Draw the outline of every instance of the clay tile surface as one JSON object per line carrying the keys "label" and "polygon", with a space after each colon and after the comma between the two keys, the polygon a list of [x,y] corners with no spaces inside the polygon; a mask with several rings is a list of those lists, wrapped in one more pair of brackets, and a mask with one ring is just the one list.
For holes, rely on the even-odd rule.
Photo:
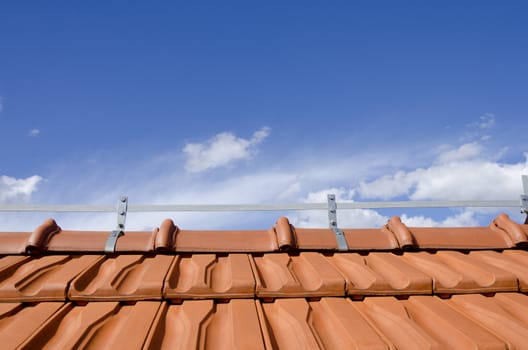
{"label": "clay tile surface", "polygon": [[332,262],[346,278],[347,294],[352,296],[373,295],[400,295],[423,294],[432,294],[432,278],[406,262],[402,257],[391,253],[371,253],[365,256],[352,253],[341,253],[333,255]]}
{"label": "clay tile surface", "polygon": [[70,231],[61,229],[51,218],[31,233],[0,232],[0,347],[7,349],[75,349],[79,348],[128,349],[459,349],[480,348],[485,349],[528,348],[528,276],[527,225],[518,224],[501,214],[487,227],[459,228],[409,228],[397,217],[391,218],[386,226],[376,229],[343,229],[349,248],[347,252],[337,252],[337,242],[333,230],[296,228],[285,218],[280,218],[271,229],[256,231],[182,231],[169,218],[153,231],[127,232],[117,240],[115,253],[105,253],[104,248],[110,232]]}
{"label": "clay tile surface", "polygon": [[173,246],[173,250],[180,252],[272,252],[278,250],[277,240],[275,230],[271,229],[267,231],[262,230],[242,231],[201,231],[181,230],[177,232]]}
{"label": "clay tile surface", "polygon": [[253,298],[255,290],[255,282],[248,254],[231,254],[222,256],[213,254],[196,254],[192,255],[177,255],[166,277],[164,293],[165,298],[170,299],[177,299],[232,298]]}
{"label": "clay tile surface", "polygon": [[454,296],[448,301],[449,305],[459,312],[463,313],[480,325],[504,341],[510,349],[517,348],[526,348],[528,336],[528,298],[518,294],[505,293],[496,295],[494,298],[487,298],[481,295],[474,294],[470,295],[458,295]]}
{"label": "clay tile surface", "polygon": [[[49,252],[59,252],[63,253],[78,252],[98,252],[103,253],[105,248],[106,243],[111,231],[106,232],[98,231],[61,231],[53,235],[44,249]],[[117,252],[152,252],[155,248],[155,241],[158,231],[157,229],[151,232],[126,232],[117,240],[115,250]]]}
{"label": "clay tile surface", "polygon": [[430,254],[426,252],[410,253],[405,253],[404,258],[416,268],[433,277],[434,281],[434,293],[481,293],[503,291],[515,291],[518,289],[517,278],[513,273],[488,263],[483,259],[475,259],[474,256],[452,251],[441,251],[434,254]]}
{"label": "clay tile surface", "polygon": [[354,307],[352,301],[342,298],[323,298],[319,301],[308,302],[304,299],[293,298],[295,299],[278,299],[271,303],[262,303],[258,305],[264,327],[265,337],[269,348],[292,349],[389,349],[389,345],[385,342],[369,323]]}
{"label": "clay tile surface", "polygon": [[26,249],[27,241],[31,233],[27,232],[0,232],[0,254],[4,255],[13,254],[21,254],[25,253]]}
{"label": "clay tile surface", "polygon": [[31,258],[20,260],[12,259],[11,263],[5,263],[0,271],[0,298],[4,301],[19,301],[66,300],[68,288],[70,281],[95,261],[98,257],[85,255],[86,256],[47,256],[39,258]]}
{"label": "clay tile surface", "polygon": [[287,254],[266,254],[261,257],[257,256],[253,257],[256,280],[256,294],[260,297],[296,297],[345,296],[345,280],[335,267],[322,254],[313,252],[304,252],[297,256],[291,256]]}
{"label": "clay tile surface", "polygon": [[500,269],[506,271],[515,275],[519,285],[519,290],[523,292],[528,292],[528,254],[523,251],[505,251],[501,253],[493,251],[474,251],[469,253],[469,256],[475,259],[483,261]]}
{"label": "clay tile surface", "polygon": [[363,302],[354,304],[372,323],[397,349],[422,349],[426,348],[439,349],[467,349],[471,348],[504,349],[506,344],[493,334],[461,313],[452,308],[445,302],[436,297],[422,296],[412,296],[409,300],[399,301],[390,297],[368,298]]}
{"label": "clay tile surface", "polygon": [[83,306],[71,304],[67,304],[45,322],[21,345],[20,349],[76,349],[83,348],[106,349],[137,349],[141,348],[146,338],[153,320],[159,308],[160,304],[156,302],[139,302],[134,305],[123,305],[116,302],[102,302],[98,303],[89,303]]}
{"label": "clay tile surface", "polygon": [[180,305],[163,304],[153,323],[151,331],[146,340],[144,349],[203,349],[207,348],[224,349],[265,349],[261,328],[254,299],[234,299],[226,303],[215,303],[211,300],[197,300],[185,301]]}
{"label": "clay tile surface", "polygon": [[493,230],[487,227],[442,228],[435,228],[425,227],[423,228],[409,228],[418,247],[422,249],[494,249],[511,248],[513,244],[510,239],[503,231]]}
{"label": "clay tile surface", "polygon": [[27,339],[32,336],[41,325],[61,308],[65,304],[60,302],[47,302],[34,305],[24,305],[21,303],[0,303],[0,343],[3,349],[13,349],[18,347]]}
{"label": "clay tile surface", "polygon": [[161,300],[164,280],[174,257],[166,255],[147,256],[143,255],[121,255],[114,257],[101,257],[72,282],[69,294],[71,300],[113,300],[117,301],[128,300]]}

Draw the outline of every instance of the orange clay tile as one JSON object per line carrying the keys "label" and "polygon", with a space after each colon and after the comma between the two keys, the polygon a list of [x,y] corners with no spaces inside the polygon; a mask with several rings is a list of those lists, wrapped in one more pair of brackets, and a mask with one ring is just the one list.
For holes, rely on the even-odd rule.
{"label": "orange clay tile", "polygon": [[115,257],[101,257],[71,283],[69,294],[70,299],[75,300],[105,300],[109,301],[136,300],[161,300],[162,296],[163,282],[174,257],[166,255],[147,256],[145,255],[119,255]]}
{"label": "orange clay tile", "polygon": [[261,330],[254,299],[234,299],[226,303],[215,303],[211,300],[195,300],[185,301],[180,305],[171,305],[163,303],[144,345],[144,349],[265,349]]}
{"label": "orange clay tile", "polygon": [[510,219],[508,215],[502,213],[493,220],[489,227],[494,231],[500,232],[504,234],[510,241],[510,246],[518,245],[522,245],[528,243],[528,234],[524,231],[522,226],[516,223]]}
{"label": "orange clay tile", "polygon": [[39,327],[64,305],[64,303],[58,302],[44,302],[34,305],[24,305],[21,303],[0,303],[0,344],[3,349],[14,349],[21,345],[25,340],[32,336]]}
{"label": "orange clay tile", "polygon": [[257,256],[253,257],[256,280],[256,294],[260,297],[302,297],[339,296],[345,296],[345,281],[341,275],[337,270],[322,254],[313,252],[304,252],[297,256],[290,256],[284,253],[272,254],[266,254],[260,257]]}
{"label": "orange clay tile", "polygon": [[261,322],[268,348],[281,349],[389,349],[389,347],[369,324],[353,306],[351,301],[343,298],[323,298],[319,301],[308,302],[304,299],[278,299],[271,303],[258,303]]}
{"label": "orange clay tile", "polygon": [[506,345],[503,341],[461,313],[450,307],[443,300],[430,296],[411,296],[409,300],[401,301],[388,297],[367,298],[362,302],[354,302],[354,306],[367,318],[384,337],[398,349],[467,349],[474,348],[497,349],[505,349]]}
{"label": "orange clay tile", "polygon": [[411,295],[414,294],[432,294],[432,278],[406,262],[401,255],[397,255],[392,253],[377,252],[365,255],[365,261],[368,267],[379,275],[389,284],[392,289],[388,294],[392,295],[405,294]]}
{"label": "orange clay tile", "polygon": [[[400,256],[391,256],[386,259],[389,253],[369,254],[370,258],[353,253],[339,253],[332,256],[331,261],[345,277],[346,283],[347,294],[353,296],[378,295],[425,294],[432,294],[432,281],[429,277],[402,261]],[[371,262],[371,266],[366,262]]]}
{"label": "orange clay tile", "polygon": [[434,280],[434,292],[439,294],[466,293],[481,293],[503,291],[515,291],[518,289],[516,276],[510,272],[489,264],[480,259],[476,259],[471,256],[459,252],[449,251],[440,251],[435,254],[431,254],[426,252],[419,252],[405,253],[403,258],[416,268],[431,276]]}
{"label": "orange clay tile", "polygon": [[0,299],[4,301],[34,301],[53,300],[58,301],[65,300],[68,286],[70,281],[92,264],[97,258],[97,256],[48,256],[15,262],[10,265],[4,266],[0,273]]}
{"label": "orange clay tile", "polygon": [[[349,250],[385,250],[398,249],[399,245],[394,235],[390,232],[386,230],[374,229],[343,229]],[[295,236],[298,249],[305,250],[337,250],[338,246],[334,232],[329,229],[319,229],[295,228]]]}
{"label": "orange clay tile", "polygon": [[469,317],[495,335],[500,338],[507,344],[509,349],[524,349],[528,348],[527,340],[528,338],[528,297],[520,294],[512,294],[507,293],[491,298],[476,294],[468,295],[458,295],[454,296],[447,302],[453,308]]}
{"label": "orange clay tile", "polygon": [[[45,249],[50,252],[63,252],[67,253],[72,252],[104,252],[105,244],[111,232],[91,231],[62,231],[52,236]],[[126,232],[117,240],[115,252],[150,252],[154,251],[154,246],[157,230],[150,232]]]}
{"label": "orange clay tile", "polygon": [[523,292],[528,292],[528,253],[521,251],[515,251],[517,255],[509,254],[507,250],[502,253],[491,251],[471,251],[469,256],[477,260],[483,261],[490,265],[492,265],[504,271],[510,272],[516,276],[519,286],[519,290]]}
{"label": "orange clay tile", "polygon": [[142,347],[153,320],[160,306],[160,302],[139,302],[134,305],[121,305],[116,302],[94,302],[83,306],[67,304],[42,325],[35,333],[22,344],[21,349],[82,349],[86,348],[95,349],[138,349]]}
{"label": "orange clay tile", "polygon": [[192,255],[177,255],[166,277],[164,291],[164,297],[167,299],[174,299],[189,298],[193,299],[214,298],[253,298],[255,290],[255,282],[248,255],[246,254],[231,254],[223,256],[212,254],[196,254]]}
{"label": "orange clay tile", "polygon": [[28,232],[0,232],[0,255],[15,254],[24,254],[26,251],[26,244],[29,237],[32,234]]}
{"label": "orange clay tile", "polygon": [[513,245],[510,238],[506,236],[503,232],[495,231],[487,227],[439,228],[423,227],[425,228],[409,228],[417,245],[421,249],[496,249],[509,248]]}
{"label": "orange clay tile", "polygon": [[278,251],[276,235],[274,230],[271,229],[267,231],[263,230],[243,231],[201,231],[181,230],[176,233],[173,248],[176,252],[269,252]]}

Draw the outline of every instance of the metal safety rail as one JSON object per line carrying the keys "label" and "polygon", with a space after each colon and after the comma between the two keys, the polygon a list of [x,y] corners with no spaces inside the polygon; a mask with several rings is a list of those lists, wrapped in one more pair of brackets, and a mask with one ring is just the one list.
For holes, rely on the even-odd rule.
{"label": "metal safety rail", "polygon": [[[128,205],[127,212],[222,212],[245,211],[292,211],[315,210],[325,210],[329,208],[327,203],[287,203],[283,204],[199,204],[195,205],[183,204],[153,205]],[[519,207],[519,200],[479,200],[449,201],[395,201],[373,202],[336,202],[337,209],[374,209],[397,208],[451,208],[470,207],[481,208],[490,207],[497,208],[501,207],[508,208]],[[5,212],[113,212],[117,209],[115,205],[70,205],[26,204],[0,204],[0,211]]]}
{"label": "metal safety rail", "polygon": [[[329,226],[334,232],[341,251],[347,249],[342,230],[338,228],[336,211],[339,209],[378,209],[401,208],[514,208],[520,206],[521,212],[527,215],[525,224],[528,224],[528,175],[522,175],[523,192],[520,196],[520,203],[516,200],[468,200],[452,201],[448,200],[434,201],[395,201],[373,202],[336,202],[335,194],[328,194],[327,203],[302,203],[280,204],[197,204],[193,205],[183,204],[155,205],[128,205],[128,197],[124,196],[120,197],[117,207],[117,228],[111,231],[107,244],[107,251],[112,251],[118,237],[124,233],[126,216],[127,212],[228,212],[251,211],[293,211],[316,210],[328,210]],[[0,204],[0,212],[116,212],[116,206],[106,205],[63,205],[31,204]]]}

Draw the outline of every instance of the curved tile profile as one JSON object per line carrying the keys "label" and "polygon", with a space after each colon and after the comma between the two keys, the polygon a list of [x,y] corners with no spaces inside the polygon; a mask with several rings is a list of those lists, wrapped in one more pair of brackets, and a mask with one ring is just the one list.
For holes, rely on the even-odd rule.
{"label": "curved tile profile", "polygon": [[277,239],[279,249],[282,251],[292,250],[297,248],[297,245],[295,235],[295,230],[286,217],[280,217],[277,222],[274,228]]}
{"label": "curved tile profile", "polygon": [[502,213],[494,219],[490,226],[491,229],[496,231],[505,233],[507,237],[512,241],[512,245],[522,245],[528,243],[528,237],[522,226],[518,224],[511,220],[507,214]]}
{"label": "curved tile profile", "polygon": [[272,254],[266,254],[260,257],[258,256],[253,257],[254,267],[256,282],[256,296],[267,298],[284,297],[310,297],[333,296],[345,296],[345,280],[337,270],[322,254],[313,252],[304,252],[297,256],[290,256],[284,253]]}
{"label": "curved tile profile", "polygon": [[411,232],[408,227],[403,224],[399,216],[392,216],[388,221],[384,228],[394,234],[400,248],[403,249],[407,249],[411,248],[416,245]]}
{"label": "curved tile profile", "polygon": [[371,253],[365,256],[354,253],[339,253],[332,256],[331,261],[335,265],[345,278],[346,284],[347,295],[354,297],[359,297],[371,295],[400,295],[423,294],[432,294],[432,279],[428,276],[405,262],[402,258],[391,253]]}
{"label": "curved tile profile", "polygon": [[166,277],[164,287],[164,297],[167,299],[194,299],[217,298],[253,298],[255,291],[255,282],[248,255],[246,254],[231,254],[224,256],[212,254],[195,254],[193,255],[180,255],[176,257]]}
{"label": "curved tile profile", "polygon": [[234,299],[227,303],[215,303],[211,300],[186,301],[179,305],[163,304],[154,321],[150,332],[144,344],[144,349],[202,349],[206,348],[227,349],[265,349],[261,328],[256,309],[254,300],[248,299]]}
{"label": "curved tile profile", "polygon": [[171,219],[165,219],[162,223],[159,229],[155,229],[155,249],[157,252],[164,251],[169,251],[171,248],[174,240],[174,236],[178,233],[179,229],[174,223]]}
{"label": "curved tile profile", "polygon": [[342,298],[323,298],[319,301],[308,302],[304,299],[278,299],[271,303],[257,303],[265,338],[269,348],[282,349],[389,349],[389,345],[384,341],[353,306],[352,301]]}
{"label": "curved tile profile", "polygon": [[4,266],[0,272],[0,300],[5,301],[29,302],[42,301],[61,301],[66,300],[69,283],[80,273],[90,266],[97,258],[97,256],[62,256],[47,256],[39,258],[29,258],[19,261],[13,261],[12,264]]}
{"label": "curved tile profile", "polygon": [[447,303],[456,310],[463,313],[477,323],[485,328],[491,333],[502,339],[507,345],[510,350],[515,348],[522,349],[527,347],[528,331],[528,298],[519,298],[519,294],[504,293],[496,296],[495,298],[488,298],[479,294],[453,296]]}
{"label": "curved tile profile", "polygon": [[83,305],[66,304],[29,337],[20,347],[20,349],[84,349],[88,348],[97,349],[140,349],[146,338],[154,318],[160,306],[160,302],[139,302],[134,305],[125,305],[115,302],[96,302]]}
{"label": "curved tile profile", "polygon": [[409,300],[399,301],[390,297],[368,298],[362,303],[357,302],[353,304],[376,328],[382,334],[398,349],[473,349],[479,348],[492,349],[504,349],[506,345],[503,341],[464,315],[458,312],[436,297],[426,296],[411,296]]}
{"label": "curved tile profile", "polygon": [[174,257],[166,255],[147,256],[143,255],[121,255],[114,257],[98,257],[98,260],[75,279],[71,284],[68,297],[72,300],[104,300],[111,301],[134,300],[161,300],[164,280]]}
{"label": "curved tile profile", "polygon": [[402,256],[406,261],[416,268],[431,276],[434,280],[434,293],[441,294],[466,293],[484,293],[512,291],[516,291],[518,288],[516,276],[512,273],[487,263],[482,259],[475,259],[474,256],[452,251],[440,251],[435,254],[431,254],[426,252],[414,252],[406,253]]}
{"label": "curved tile profile", "polygon": [[[508,250],[501,253],[494,251],[474,251],[469,253],[470,257],[477,260],[483,261],[488,264],[513,274],[517,278],[519,290],[523,292],[528,292],[528,254],[523,251],[511,251],[516,253],[515,255],[510,253]],[[518,259],[515,258],[517,255]]]}
{"label": "curved tile profile", "polygon": [[60,233],[61,229],[57,224],[54,219],[49,218],[43,224],[36,228],[34,232],[30,236],[27,241],[25,250],[28,254],[32,254],[39,253],[46,250],[46,246],[51,237],[55,234]]}
{"label": "curved tile profile", "polygon": [[54,315],[65,304],[60,302],[44,302],[33,305],[25,305],[21,303],[0,303],[0,344],[3,349],[17,349],[27,339],[33,336],[42,324]]}

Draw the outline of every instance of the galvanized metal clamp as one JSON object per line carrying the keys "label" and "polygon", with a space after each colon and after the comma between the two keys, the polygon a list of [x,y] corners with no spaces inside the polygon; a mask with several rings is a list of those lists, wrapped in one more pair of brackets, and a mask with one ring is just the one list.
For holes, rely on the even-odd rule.
{"label": "galvanized metal clamp", "polygon": [[337,223],[337,206],[335,196],[334,194],[327,194],[328,204],[328,210],[329,226],[333,231],[335,235],[338,246],[338,251],[347,251],[348,247],[345,236],[342,230],[338,228]]}
{"label": "galvanized metal clamp", "polygon": [[528,224],[528,175],[522,175],[523,191],[525,193],[520,196],[521,202],[521,213],[525,213],[526,214],[526,218],[524,224]]}
{"label": "galvanized metal clamp", "polygon": [[114,253],[117,241],[120,236],[124,235],[126,216],[128,208],[128,197],[124,196],[120,196],[117,208],[117,226],[115,230],[111,231],[105,245],[105,253]]}

